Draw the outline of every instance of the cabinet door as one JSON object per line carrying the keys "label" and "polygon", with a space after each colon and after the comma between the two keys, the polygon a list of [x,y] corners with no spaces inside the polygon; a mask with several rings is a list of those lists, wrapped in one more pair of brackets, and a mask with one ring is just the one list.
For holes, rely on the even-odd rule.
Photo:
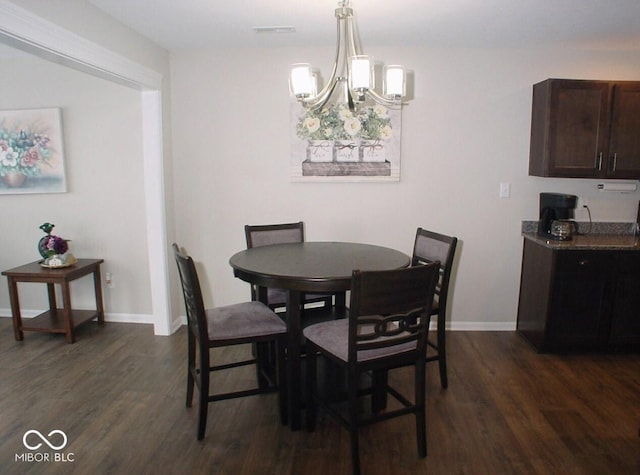
{"label": "cabinet door", "polygon": [[612,104],[612,114],[609,151],[609,159],[607,169],[607,176],[614,178],[623,178],[638,179],[640,175],[640,83],[632,83],[628,84],[616,84],[613,89]]}
{"label": "cabinet door", "polygon": [[607,154],[609,111],[608,107],[609,95],[609,86],[607,82],[587,81],[574,81],[565,80],[553,82],[551,87],[548,148],[550,176],[597,177],[603,168]]}
{"label": "cabinet door", "polygon": [[621,349],[635,347],[636,349],[640,347],[640,253],[634,252],[619,252],[618,257],[618,274],[616,280],[611,327],[610,342],[612,346]]}
{"label": "cabinet door", "polygon": [[524,239],[517,321],[517,331],[521,334],[540,351],[547,351],[546,329],[550,304],[550,289],[553,272],[553,260],[554,252],[550,249],[529,239]]}
{"label": "cabinet door", "polygon": [[567,251],[557,253],[555,280],[552,291],[550,315],[547,331],[547,336],[550,346],[557,349],[598,349],[606,345],[608,332],[607,324],[608,302],[611,262],[610,253]]}

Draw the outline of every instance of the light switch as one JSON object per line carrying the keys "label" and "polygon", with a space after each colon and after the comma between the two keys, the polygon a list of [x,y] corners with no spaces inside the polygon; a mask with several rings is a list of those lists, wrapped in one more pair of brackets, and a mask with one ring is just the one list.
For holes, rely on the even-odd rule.
{"label": "light switch", "polygon": [[510,196],[510,183],[500,183],[500,187],[499,194],[500,198],[509,198]]}

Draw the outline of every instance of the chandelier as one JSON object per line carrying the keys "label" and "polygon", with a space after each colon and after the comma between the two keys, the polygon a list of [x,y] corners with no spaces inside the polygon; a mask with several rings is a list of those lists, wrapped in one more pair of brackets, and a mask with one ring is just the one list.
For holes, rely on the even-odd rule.
{"label": "chandelier", "polygon": [[378,104],[390,107],[400,107],[402,98],[405,94],[405,72],[402,65],[390,65],[384,67],[382,95],[375,91],[374,59],[362,52],[353,11],[349,0],[340,0],[335,11],[337,22],[337,39],[335,59],[329,79],[321,90],[317,92],[318,76],[309,63],[299,63],[292,65],[289,83],[291,92],[304,107],[313,110],[322,109],[335,94],[335,102],[343,102],[348,104],[349,109],[355,110],[357,104],[364,103],[367,98]]}

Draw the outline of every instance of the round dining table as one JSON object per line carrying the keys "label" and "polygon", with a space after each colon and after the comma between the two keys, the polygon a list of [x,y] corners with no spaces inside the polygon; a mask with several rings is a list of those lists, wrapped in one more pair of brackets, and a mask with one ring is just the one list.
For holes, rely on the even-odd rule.
{"label": "round dining table", "polygon": [[335,314],[341,314],[345,306],[344,292],[350,289],[353,270],[367,271],[396,269],[409,266],[410,258],[406,254],[390,248],[367,244],[344,242],[304,242],[268,245],[244,250],[233,255],[229,262],[236,277],[258,287],[257,298],[267,304],[267,288],[287,290],[286,321],[288,332],[287,360],[288,406],[289,423],[292,430],[298,430],[301,426],[302,391],[300,359],[302,335],[301,310],[301,295],[305,293],[337,293]]}

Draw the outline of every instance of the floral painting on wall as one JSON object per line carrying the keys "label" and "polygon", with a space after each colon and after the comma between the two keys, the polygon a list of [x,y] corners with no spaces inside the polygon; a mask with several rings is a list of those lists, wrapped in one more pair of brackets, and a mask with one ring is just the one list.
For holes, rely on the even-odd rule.
{"label": "floral painting on wall", "polygon": [[8,110],[0,111],[0,194],[49,193],[66,192],[66,183],[62,137],[61,112],[59,108]]}
{"label": "floral painting on wall", "polygon": [[292,147],[290,167],[292,181],[399,181],[400,175],[401,109],[389,108],[379,105],[367,106],[351,111],[346,103],[338,103],[316,111],[304,109],[298,104],[292,104]]}

